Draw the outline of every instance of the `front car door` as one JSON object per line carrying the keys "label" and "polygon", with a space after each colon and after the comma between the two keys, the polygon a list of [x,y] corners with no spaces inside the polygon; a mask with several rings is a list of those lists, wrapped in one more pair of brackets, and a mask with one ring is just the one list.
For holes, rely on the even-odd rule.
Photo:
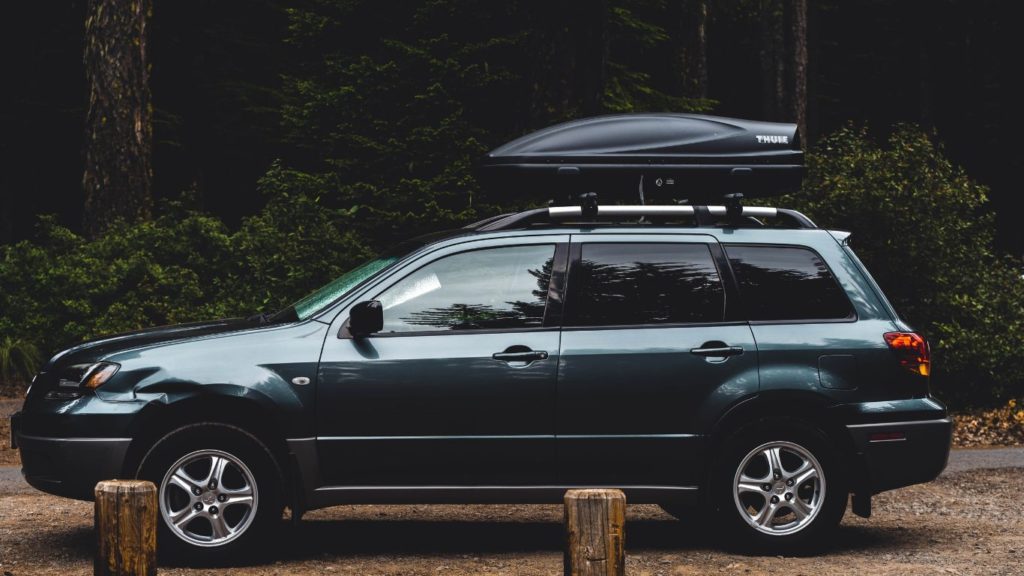
{"label": "front car door", "polygon": [[723,279],[728,273],[721,247],[713,237],[702,235],[627,234],[573,235],[558,379],[557,433],[560,480],[565,484],[672,487],[687,491],[700,482],[703,415],[723,410],[729,403],[758,389],[757,352],[750,328],[729,305],[735,293]]}
{"label": "front car door", "polygon": [[[379,299],[384,309],[384,330],[365,338],[327,337],[320,365],[317,406],[317,446],[324,483],[335,486],[448,486],[521,485],[551,482],[555,476],[553,415],[559,339],[560,301],[556,284],[564,278],[568,236],[544,236],[462,243],[427,254],[363,293],[357,300]],[[348,312],[343,312],[333,327],[338,329]]]}

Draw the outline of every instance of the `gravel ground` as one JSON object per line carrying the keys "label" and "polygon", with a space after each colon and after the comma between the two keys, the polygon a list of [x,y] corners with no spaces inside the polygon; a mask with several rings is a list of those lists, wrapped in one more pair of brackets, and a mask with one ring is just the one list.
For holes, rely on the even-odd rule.
{"label": "gravel ground", "polygon": [[[628,574],[639,576],[705,574],[780,574],[825,576],[855,574],[1024,574],[1024,516],[1019,513],[1020,494],[1024,492],[1024,469],[957,471],[930,483],[886,493],[875,498],[874,517],[868,521],[848,514],[828,549],[816,557],[752,557],[725,551],[697,517],[676,522],[653,506],[629,506],[626,533]],[[562,511],[560,506],[347,506],[310,513],[299,527],[285,525],[272,562],[220,571],[162,567],[161,574],[236,574],[244,576],[305,573],[314,574],[400,575],[471,574],[552,575],[561,574]],[[0,570],[15,576],[45,574],[90,574],[93,541],[91,504],[33,493],[0,496]]]}
{"label": "gravel ground", "polygon": [[[627,573],[638,576],[672,576],[713,573],[746,575],[779,574],[825,576],[855,574],[987,574],[1024,575],[1024,518],[1018,505],[1024,489],[1024,449],[955,450],[946,473],[937,481],[876,496],[873,519],[865,520],[848,513],[829,547],[816,557],[751,557],[727,551],[697,516],[677,522],[653,506],[629,506],[626,531]],[[346,506],[309,513],[299,526],[284,525],[273,561],[220,571],[162,567],[161,574],[228,574],[246,576],[280,574],[426,575],[447,574],[459,576],[474,574],[561,575],[562,513],[561,506]],[[45,495],[26,487],[14,466],[0,467],[0,572],[4,576],[55,574],[90,574],[94,541],[92,504]],[[17,454],[8,447],[7,417],[20,406],[20,399],[0,401],[0,465],[18,464]]]}

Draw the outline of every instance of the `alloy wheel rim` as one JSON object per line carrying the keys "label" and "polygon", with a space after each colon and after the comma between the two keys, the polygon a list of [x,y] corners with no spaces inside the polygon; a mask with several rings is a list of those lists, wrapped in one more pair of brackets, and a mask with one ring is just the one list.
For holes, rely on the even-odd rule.
{"label": "alloy wheel rim", "polygon": [[792,534],[802,530],[812,523],[821,510],[826,491],[825,475],[819,461],[807,450],[794,442],[774,441],[760,445],[749,452],[737,468],[733,481],[733,493],[735,505],[742,518],[753,528],[761,533],[777,536]]}
{"label": "alloy wheel rim", "polygon": [[161,483],[158,497],[161,515],[172,533],[190,544],[203,547],[221,546],[241,536],[254,520],[258,504],[258,491],[252,473],[242,461],[230,454],[219,450],[205,449],[186,454],[169,468]]}

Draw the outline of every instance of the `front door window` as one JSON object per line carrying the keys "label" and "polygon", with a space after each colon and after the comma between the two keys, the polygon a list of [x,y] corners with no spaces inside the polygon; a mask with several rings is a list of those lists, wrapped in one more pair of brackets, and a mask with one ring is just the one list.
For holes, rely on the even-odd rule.
{"label": "front door window", "polygon": [[542,327],[552,268],[554,245],[528,245],[477,250],[453,255],[437,260],[417,270],[378,296],[384,308],[384,324],[382,333],[483,330],[499,330]]}

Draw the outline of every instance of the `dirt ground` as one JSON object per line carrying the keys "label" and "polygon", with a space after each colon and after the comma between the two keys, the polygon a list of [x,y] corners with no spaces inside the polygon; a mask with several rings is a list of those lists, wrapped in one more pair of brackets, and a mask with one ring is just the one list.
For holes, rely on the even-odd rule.
{"label": "dirt ground", "polygon": [[[1020,511],[1020,496],[1024,491],[1024,469],[959,472],[930,483],[877,496],[873,519],[864,520],[848,514],[826,550],[816,557],[750,557],[725,550],[697,517],[677,522],[653,506],[631,506],[628,511],[626,541],[628,574],[637,576],[709,574],[820,576],[845,575],[1024,574],[1024,516]],[[275,551],[276,561],[220,571],[161,567],[161,574],[228,574],[246,576],[283,574],[424,575],[556,575],[561,573],[562,513],[560,506],[355,506],[334,508],[309,514],[299,527],[285,526]],[[92,505],[39,494],[0,497],[0,570],[6,576],[53,574],[90,574],[94,535],[92,531]]]}
{"label": "dirt ground", "polygon": [[[638,576],[709,574],[823,576],[856,574],[873,575],[993,574],[1024,575],[1024,525],[1020,495],[1024,493],[1024,468],[948,473],[934,482],[876,496],[873,519],[865,520],[848,513],[828,548],[816,557],[751,557],[728,551],[698,517],[676,521],[654,506],[629,506],[626,532],[627,574]],[[561,506],[347,506],[309,513],[298,527],[285,523],[271,561],[240,568],[214,570],[162,567],[160,574],[261,576],[275,574],[426,575],[561,575],[563,532]],[[0,575],[91,574],[94,544],[92,503],[62,499],[33,491],[0,489]],[[0,465],[18,465],[17,453],[8,447],[8,416],[20,407],[21,399],[0,399]]]}

